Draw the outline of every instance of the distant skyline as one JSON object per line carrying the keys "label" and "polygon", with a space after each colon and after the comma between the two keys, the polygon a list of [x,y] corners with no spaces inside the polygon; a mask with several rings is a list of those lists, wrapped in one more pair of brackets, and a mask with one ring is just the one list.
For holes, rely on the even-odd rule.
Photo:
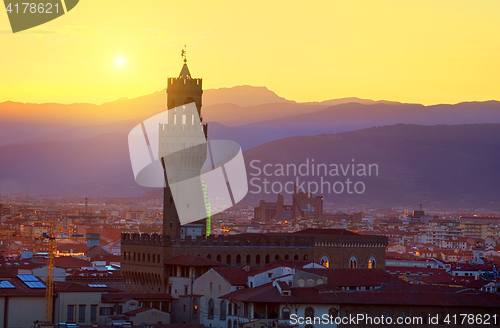
{"label": "distant skyline", "polygon": [[111,0],[104,3],[93,0],[85,0],[64,16],[33,29],[13,34],[5,11],[0,16],[0,101],[75,103],[79,102],[100,103],[116,100],[121,97],[134,98],[166,88],[166,78],[178,75],[182,64],[181,50],[186,43],[188,64],[194,77],[203,77],[204,89],[244,85],[265,86],[284,98],[301,102],[350,97],[418,103],[426,105],[467,101],[500,100],[500,61],[500,25],[498,21],[500,2],[493,0],[477,2],[457,0],[429,1],[321,1],[313,3],[294,1],[265,1],[157,2],[147,5],[132,1]]}

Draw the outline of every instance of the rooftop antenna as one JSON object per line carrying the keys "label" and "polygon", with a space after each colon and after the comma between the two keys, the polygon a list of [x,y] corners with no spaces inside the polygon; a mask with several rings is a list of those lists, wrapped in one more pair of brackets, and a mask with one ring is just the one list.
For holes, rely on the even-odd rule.
{"label": "rooftop antenna", "polygon": [[423,204],[421,203],[419,204],[420,208],[420,211],[422,211],[422,208]]}
{"label": "rooftop antenna", "polygon": [[86,196],[85,201],[85,212],[83,213],[87,214],[88,206],[88,199]]}
{"label": "rooftop antenna", "polygon": [[186,53],[186,43],[184,46],[184,50],[183,48],[181,52],[181,57],[182,57],[185,64],[187,62]]}

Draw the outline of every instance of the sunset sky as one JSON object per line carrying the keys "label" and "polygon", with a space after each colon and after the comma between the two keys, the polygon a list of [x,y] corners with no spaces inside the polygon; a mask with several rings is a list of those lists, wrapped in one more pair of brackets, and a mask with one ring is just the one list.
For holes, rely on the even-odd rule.
{"label": "sunset sky", "polygon": [[315,101],[352,96],[429,104],[500,99],[500,1],[422,0],[284,1],[197,1],[178,1],[82,0],[74,9],[58,19],[26,31],[12,34],[6,11],[0,14],[0,102],[8,100],[26,102],[82,102],[101,103],[123,97],[133,98],[166,88],[166,77],[177,76],[183,64],[180,55],[183,45],[187,44],[188,64],[193,75],[203,78],[204,89],[245,85],[265,86],[285,98],[300,101]]}

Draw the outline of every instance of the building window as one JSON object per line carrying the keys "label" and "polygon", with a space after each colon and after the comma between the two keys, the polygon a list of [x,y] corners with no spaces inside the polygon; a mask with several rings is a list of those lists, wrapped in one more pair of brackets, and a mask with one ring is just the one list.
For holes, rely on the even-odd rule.
{"label": "building window", "polygon": [[112,315],[112,309],[114,308],[110,307],[101,307],[100,310],[100,315]]}
{"label": "building window", "polygon": [[325,254],[320,260],[320,264],[325,267],[328,268],[329,268],[329,262],[330,262],[328,257]]}
{"label": "building window", "polygon": [[301,278],[298,280],[298,287],[304,287],[305,285],[305,280]]}
{"label": "building window", "polygon": [[265,257],[265,264],[269,264],[270,262],[270,257],[268,253]]}
{"label": "building window", "polygon": [[188,295],[188,286],[186,285],[184,285],[184,295]]}
{"label": "building window", "polygon": [[79,311],[78,322],[81,323],[85,323],[85,315],[86,305],[79,305]]}
{"label": "building window", "polygon": [[352,256],[349,261],[349,268],[353,269],[357,268],[357,260],[355,256]]}
{"label": "building window", "polygon": [[249,265],[251,264],[251,255],[247,255],[246,258],[246,264]]}
{"label": "building window", "polygon": [[329,309],[328,313],[329,317],[331,317],[336,318],[338,315],[338,310],[335,308],[333,307]]}
{"label": "building window", "polygon": [[289,320],[290,318],[290,309],[288,307],[284,307],[286,308],[283,308],[282,313],[282,320]]}
{"label": "building window", "polygon": [[75,305],[68,305],[67,308],[67,322],[75,322]]}
{"label": "building window", "polygon": [[368,262],[368,268],[371,269],[377,268],[376,267],[376,261],[374,257],[373,256],[371,257],[370,258]]}
{"label": "building window", "polygon": [[92,322],[96,322],[97,320],[97,305],[91,305],[90,312],[90,321]]}
{"label": "building window", "polygon": [[257,265],[260,265],[260,255],[256,255],[256,260],[255,260]]}
{"label": "building window", "polygon": [[193,319],[197,319],[198,318],[198,314],[199,300],[198,298],[194,298],[193,301],[193,310],[192,315]]}
{"label": "building window", "polygon": [[213,299],[210,299],[208,303],[208,319],[213,319],[214,317],[214,310],[215,304]]}
{"label": "building window", "polygon": [[305,318],[314,318],[314,308],[311,307],[307,307],[305,310],[304,315]]}
{"label": "building window", "polygon": [[210,291],[213,291],[213,283],[210,283]]}
{"label": "building window", "polygon": [[220,304],[220,320],[226,320],[226,316],[227,312],[226,304],[225,300],[222,300]]}

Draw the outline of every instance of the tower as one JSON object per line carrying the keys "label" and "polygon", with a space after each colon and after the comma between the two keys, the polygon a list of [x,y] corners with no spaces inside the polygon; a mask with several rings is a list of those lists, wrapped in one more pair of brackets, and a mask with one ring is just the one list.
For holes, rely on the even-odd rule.
{"label": "tower", "polygon": [[[199,116],[199,121],[202,122],[201,108],[202,104],[202,78],[192,78],[188,67],[184,49],[182,55],[184,63],[178,78],[168,78],[167,87],[167,93],[168,123],[160,125],[160,132],[159,153],[163,163],[166,183],[164,188],[163,225],[163,234],[173,237],[181,236],[181,223],[179,217],[179,211],[188,209],[194,211],[193,206],[199,208],[203,203],[203,208],[198,210],[206,212],[204,195],[201,180],[199,186],[192,186],[188,189],[192,192],[182,195],[182,202],[174,203],[171,177],[167,175],[166,165],[175,170],[175,176],[182,180],[198,176],[206,158],[207,150],[206,144],[202,145],[196,143],[196,134],[201,128],[206,141],[207,135],[207,125],[201,122],[201,126],[196,126],[194,115]],[[202,219],[192,224],[201,226],[201,235],[206,235],[206,220]],[[197,113],[191,111],[192,107],[182,105],[195,103]],[[173,156],[167,154],[176,152]],[[183,207],[177,209],[176,205]],[[184,236],[188,231],[184,231]]]}

